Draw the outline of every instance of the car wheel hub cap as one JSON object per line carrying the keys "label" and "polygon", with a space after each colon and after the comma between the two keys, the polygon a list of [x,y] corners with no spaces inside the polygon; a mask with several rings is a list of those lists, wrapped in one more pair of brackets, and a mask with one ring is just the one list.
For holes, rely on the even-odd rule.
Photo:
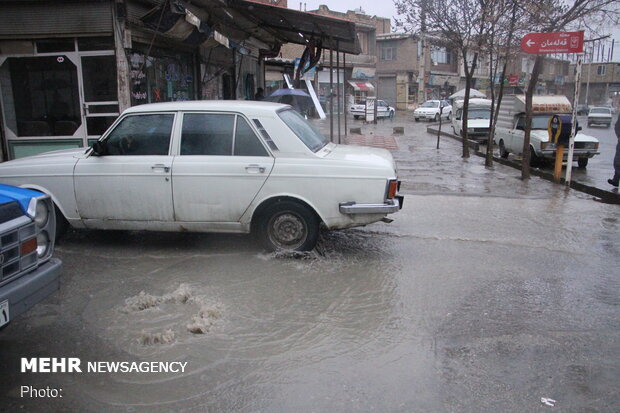
{"label": "car wheel hub cap", "polygon": [[273,220],[270,232],[273,240],[279,245],[289,247],[297,247],[302,244],[305,239],[306,233],[306,228],[304,222],[296,215],[289,213],[285,213],[278,216]]}

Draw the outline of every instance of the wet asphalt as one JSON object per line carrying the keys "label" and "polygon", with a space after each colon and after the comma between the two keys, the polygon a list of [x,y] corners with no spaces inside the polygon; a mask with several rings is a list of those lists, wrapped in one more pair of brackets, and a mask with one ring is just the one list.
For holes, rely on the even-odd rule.
{"label": "wet asphalt", "polygon": [[[323,233],[317,251],[299,256],[265,253],[251,237],[242,235],[79,231],[70,232],[56,250],[64,265],[61,290],[0,332],[0,403],[5,411],[240,412],[585,412],[612,412],[620,410],[620,209],[535,177],[523,183],[517,170],[499,164],[488,170],[478,156],[462,161],[460,143],[443,136],[436,151],[436,137],[426,134],[426,123],[415,124],[401,115],[373,126],[355,122],[367,134],[390,136],[393,126],[405,126],[405,134],[394,137],[400,149],[393,151],[407,200],[392,224],[377,223],[363,228]],[[96,373],[19,374],[19,357],[78,357],[86,361],[188,361],[184,374]],[[21,398],[19,392],[22,385],[63,388],[62,399]],[[541,404],[542,396],[556,400],[555,408]]]}

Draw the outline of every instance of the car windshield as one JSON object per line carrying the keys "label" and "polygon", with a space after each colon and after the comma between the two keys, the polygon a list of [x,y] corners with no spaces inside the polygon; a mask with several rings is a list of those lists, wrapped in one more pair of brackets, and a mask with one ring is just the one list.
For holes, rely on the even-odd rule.
{"label": "car windshield", "polygon": [[329,139],[323,135],[301,115],[297,112],[291,109],[286,109],[278,112],[279,116],[284,122],[299,138],[308,148],[314,152],[316,152],[329,143]]}
{"label": "car windshield", "polygon": [[[548,126],[549,118],[550,120],[551,115],[536,115],[532,117],[532,129],[538,129],[547,130]],[[520,116],[516,128],[521,130],[525,130],[525,116]]]}
{"label": "car windshield", "polygon": [[436,108],[439,106],[439,102],[437,101],[428,101],[424,103],[419,107],[430,108]]}
{"label": "car windshield", "polygon": [[490,119],[490,109],[471,109],[469,110],[468,111],[468,119]]}
{"label": "car windshield", "polygon": [[590,113],[610,114],[610,109],[604,108],[594,108],[590,110]]}

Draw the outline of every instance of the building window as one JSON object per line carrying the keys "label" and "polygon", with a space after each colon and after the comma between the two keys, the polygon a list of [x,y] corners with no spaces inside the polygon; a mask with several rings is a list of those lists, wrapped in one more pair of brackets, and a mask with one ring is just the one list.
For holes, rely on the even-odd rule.
{"label": "building window", "polygon": [[397,56],[397,49],[394,47],[388,47],[384,46],[381,50],[381,59],[384,60],[396,60]]}
{"label": "building window", "polygon": [[431,52],[431,59],[434,63],[443,64],[451,64],[452,60],[451,53],[450,51],[443,47],[432,47]]}
{"label": "building window", "polygon": [[606,66],[602,65],[598,65],[597,68],[597,75],[602,76],[604,76],[606,73]]}

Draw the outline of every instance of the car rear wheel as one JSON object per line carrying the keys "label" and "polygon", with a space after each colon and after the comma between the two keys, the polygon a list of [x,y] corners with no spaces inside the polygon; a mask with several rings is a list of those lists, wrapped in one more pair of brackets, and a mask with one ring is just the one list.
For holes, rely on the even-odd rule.
{"label": "car rear wheel", "polygon": [[356,119],[356,120],[360,118],[360,116],[358,115],[354,115],[354,119]]}
{"label": "car rear wheel", "polygon": [[282,250],[295,251],[308,251],[313,249],[317,243],[319,232],[319,220],[314,211],[303,205],[292,201],[283,201],[272,205],[267,208],[262,215],[259,231],[260,236],[265,247],[270,251]]}
{"label": "car rear wheel", "polygon": [[508,158],[509,152],[506,150],[505,145],[503,140],[500,140],[499,145],[499,149],[500,157],[504,159]]}
{"label": "car rear wheel", "polygon": [[581,168],[586,168],[587,164],[588,164],[589,158],[578,158],[578,166]]}

